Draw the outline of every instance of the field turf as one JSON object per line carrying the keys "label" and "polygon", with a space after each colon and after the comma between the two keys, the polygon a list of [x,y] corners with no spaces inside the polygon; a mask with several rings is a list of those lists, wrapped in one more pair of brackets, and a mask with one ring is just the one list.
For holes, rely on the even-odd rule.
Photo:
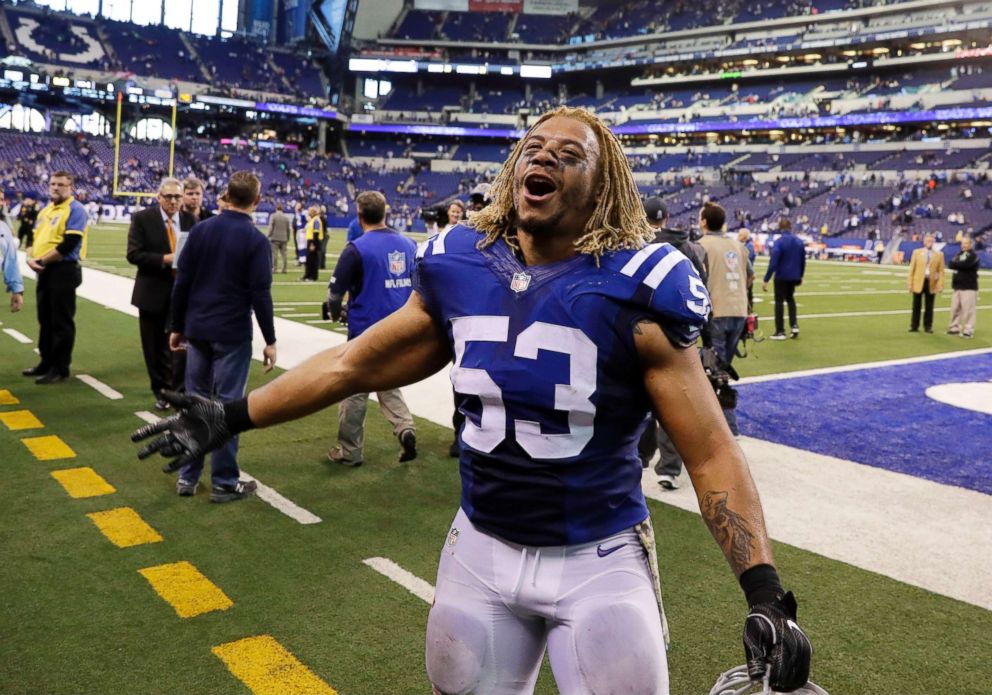
{"label": "field turf", "polygon": [[[4,389],[21,402],[0,405],[0,415],[28,409],[44,427],[16,431],[0,425],[4,507],[0,528],[3,568],[0,572],[0,693],[249,693],[248,687],[231,673],[211,649],[245,637],[269,634],[325,683],[344,694],[430,693],[423,662],[427,604],[361,563],[367,557],[386,557],[433,584],[439,550],[458,503],[456,462],[446,456],[451,430],[418,419],[419,457],[413,464],[397,464],[398,446],[374,405],[369,411],[365,466],[350,470],[329,464],[324,457],[337,429],[335,408],[274,429],[242,435],[240,463],[247,472],[321,518],[320,524],[301,525],[258,500],[211,506],[203,489],[192,499],[179,499],[156,461],[139,462],[127,434],[142,423],[134,413],[152,406],[134,318],[81,299],[73,371],[93,375],[125,396],[111,401],[76,379],[55,387],[37,387],[18,373],[37,359],[29,346],[0,333],[0,404]],[[800,619],[815,642],[813,678],[834,694],[989,693],[992,681],[992,613],[778,542],[774,548],[783,577],[800,599]],[[908,314],[877,313],[906,310],[905,268],[835,263],[813,263],[798,296],[800,315],[853,313],[869,315],[802,319],[799,341],[761,342],[738,367],[744,376],[992,347],[992,302],[983,295],[976,340],[946,336],[947,312],[937,312],[935,335],[907,335]],[[706,694],[720,672],[743,661],[740,634],[745,605],[725,562],[698,516],[649,500],[656,529],[673,644],[669,658],[673,694]],[[186,560],[231,598],[232,607],[182,619],[139,573],[139,569]],[[297,283],[302,272],[293,265],[272,290],[279,315],[299,321],[319,321],[319,310],[329,271],[316,284]],[[163,541],[119,549],[105,538],[85,514],[129,506],[163,537]],[[124,228],[105,226],[92,231],[87,266],[134,276],[124,258]],[[116,489],[116,493],[74,500],[50,474],[54,470],[89,466]],[[74,458],[38,461],[20,439],[55,434],[73,449]],[[27,278],[27,310],[13,315],[0,306],[0,326],[37,338],[32,280]],[[771,295],[758,292],[762,332],[771,334]],[[545,667],[536,692],[557,692]],[[335,229],[328,253],[340,253],[344,233]],[[250,380],[254,386],[270,380],[256,363]],[[949,290],[937,302],[938,309],[949,307]]]}

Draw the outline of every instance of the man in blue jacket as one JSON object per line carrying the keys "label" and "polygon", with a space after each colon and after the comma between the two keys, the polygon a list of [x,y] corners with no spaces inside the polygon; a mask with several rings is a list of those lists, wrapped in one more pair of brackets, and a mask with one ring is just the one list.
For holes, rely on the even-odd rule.
{"label": "man in blue jacket", "polygon": [[24,288],[23,281],[17,260],[17,243],[9,226],[4,222],[0,220],[0,266],[7,291],[11,294],[10,305],[12,312],[19,312],[23,306],[23,296]]}
{"label": "man in blue jacket", "polygon": [[779,223],[779,237],[774,243],[771,253],[771,259],[762,284],[763,291],[767,291],[768,282],[774,277],[775,321],[775,334],[771,335],[771,340],[785,340],[783,303],[787,303],[792,338],[799,338],[799,332],[796,304],[794,296],[795,288],[801,284],[805,269],[805,244],[792,234],[791,224],[788,219],[782,218]]}
{"label": "man in blue jacket", "polygon": [[[174,351],[187,350],[185,387],[188,393],[230,401],[244,397],[252,354],[252,311],[266,343],[263,353],[265,372],[271,371],[276,361],[276,343],[271,292],[272,264],[269,240],[254,225],[252,214],[260,199],[260,181],[251,171],[238,171],[231,176],[224,199],[226,206],[223,212],[193,227],[180,257],[172,298],[172,329],[169,347]],[[225,502],[242,499],[255,493],[255,481],[241,481],[237,462],[238,440],[236,435],[215,451],[211,459],[212,502]],[[193,496],[205,463],[202,456],[181,467],[176,487],[178,496]]]}

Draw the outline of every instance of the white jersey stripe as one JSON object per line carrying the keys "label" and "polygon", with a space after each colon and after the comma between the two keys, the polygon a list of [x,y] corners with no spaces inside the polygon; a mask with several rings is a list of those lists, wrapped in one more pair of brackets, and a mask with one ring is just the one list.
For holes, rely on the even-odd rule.
{"label": "white jersey stripe", "polygon": [[447,230],[439,233],[432,244],[432,255],[436,255],[445,253],[445,239],[451,230]]}
{"label": "white jersey stripe", "polygon": [[633,255],[620,272],[628,277],[632,277],[649,256],[664,245],[663,243],[654,243],[646,246]]}
{"label": "white jersey stripe", "polygon": [[672,248],[654,267],[645,278],[643,283],[654,289],[658,287],[668,274],[676,265],[682,261],[688,261],[687,257],[676,249]]}

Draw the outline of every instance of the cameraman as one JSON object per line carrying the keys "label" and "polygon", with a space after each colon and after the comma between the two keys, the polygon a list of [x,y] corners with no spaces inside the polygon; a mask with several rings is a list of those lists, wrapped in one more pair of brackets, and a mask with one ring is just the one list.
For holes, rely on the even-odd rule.
{"label": "cameraman", "polygon": [[[745,247],[736,239],[723,235],[726,215],[722,207],[714,203],[706,203],[700,211],[699,226],[703,235],[699,243],[705,249],[708,274],[706,283],[712,302],[712,317],[704,332],[704,346],[712,349],[725,366],[720,370],[732,373],[732,363],[738,342],[746,326],[748,311],[747,287],[753,283],[754,274]],[[736,418],[736,392],[724,381],[718,389],[718,397],[729,427],[735,436],[740,435]]]}

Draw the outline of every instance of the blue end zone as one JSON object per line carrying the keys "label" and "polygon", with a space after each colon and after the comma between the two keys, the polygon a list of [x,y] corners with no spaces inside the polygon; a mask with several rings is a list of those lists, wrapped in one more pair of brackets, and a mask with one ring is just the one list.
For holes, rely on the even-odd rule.
{"label": "blue end zone", "polygon": [[934,401],[926,396],[926,388],[941,384],[992,380],[992,354],[751,384],[739,386],[738,420],[742,434],[855,462],[992,494],[992,416]]}

